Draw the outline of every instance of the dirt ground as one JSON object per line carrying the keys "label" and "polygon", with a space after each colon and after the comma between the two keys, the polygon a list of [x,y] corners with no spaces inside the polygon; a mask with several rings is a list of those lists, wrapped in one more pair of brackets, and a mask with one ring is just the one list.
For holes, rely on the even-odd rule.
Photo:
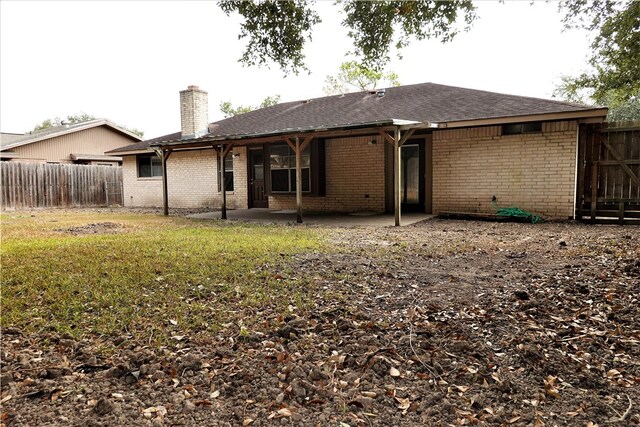
{"label": "dirt ground", "polygon": [[45,331],[38,336],[26,336],[18,330],[2,330],[2,422],[7,426],[236,426],[291,425],[314,426],[485,425],[508,426],[640,426],[640,227],[594,226],[566,223],[518,224],[433,219],[409,227],[328,229],[327,236],[338,248],[330,253],[297,256],[290,263],[287,275],[313,277],[315,285],[307,295],[316,306],[300,314],[293,306],[289,317],[273,312],[266,306],[260,314],[265,320],[258,328],[240,332],[234,324],[212,337],[196,340],[186,337],[158,350],[120,337],[102,337],[118,344],[118,352],[105,356],[95,352],[99,340],[77,340]]}

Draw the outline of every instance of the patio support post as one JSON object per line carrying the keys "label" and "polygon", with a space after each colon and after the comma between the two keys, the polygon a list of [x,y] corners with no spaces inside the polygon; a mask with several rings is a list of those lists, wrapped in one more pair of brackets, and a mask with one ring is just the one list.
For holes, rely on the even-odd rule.
{"label": "patio support post", "polygon": [[228,143],[226,144],[221,144],[219,149],[220,150],[216,149],[220,158],[219,171],[219,176],[222,200],[221,207],[221,219],[227,219],[226,187],[225,178],[225,161],[227,156],[230,152],[233,147],[233,143]]}
{"label": "patio support post", "polygon": [[302,151],[300,144],[300,140],[296,136],[295,143],[296,169],[296,205],[297,215],[296,219],[297,223],[302,223],[302,170],[301,166],[302,156],[301,157]]}
{"label": "patio support post", "polygon": [[168,193],[167,170],[167,161],[172,151],[171,150],[159,149],[161,150],[156,150],[156,154],[160,157],[161,161],[162,172],[163,204],[163,215],[168,217]]}
{"label": "patio support post", "polygon": [[221,219],[225,220],[227,219],[226,198],[225,168],[226,152],[224,144],[221,147],[219,154],[220,155],[219,170],[219,174],[221,193]]}
{"label": "patio support post", "polygon": [[401,226],[401,147],[400,140],[401,136],[399,127],[396,127],[394,133],[394,208],[395,226]]}

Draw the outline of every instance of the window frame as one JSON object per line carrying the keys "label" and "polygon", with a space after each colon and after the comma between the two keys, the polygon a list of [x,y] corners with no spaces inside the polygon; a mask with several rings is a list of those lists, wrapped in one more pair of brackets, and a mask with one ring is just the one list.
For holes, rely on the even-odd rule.
{"label": "window frame", "polygon": [[[266,144],[264,149],[265,155],[265,160],[264,164],[265,170],[265,192],[269,195],[279,196],[296,195],[296,186],[294,184],[296,170],[295,163],[295,154],[289,145],[285,141],[272,144]],[[307,148],[309,155],[309,190],[303,190],[303,195],[312,196],[325,196],[325,144],[324,139],[315,139],[310,142]],[[271,154],[274,148],[279,148],[285,146],[288,150],[290,162],[289,168],[282,168],[277,170],[288,170],[289,191],[273,190],[273,184],[271,162]]]}
{"label": "window frame", "polygon": [[[136,156],[137,178],[147,179],[162,178],[162,162],[160,158],[155,154],[140,154]],[[145,160],[149,160],[149,175],[141,175],[141,163]],[[155,167],[158,167],[160,173],[154,175],[154,163],[157,163]]]}

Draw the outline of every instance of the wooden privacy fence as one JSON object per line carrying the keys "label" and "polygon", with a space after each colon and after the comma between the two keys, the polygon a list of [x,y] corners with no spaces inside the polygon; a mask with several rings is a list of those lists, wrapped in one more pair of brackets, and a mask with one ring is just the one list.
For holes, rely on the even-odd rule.
{"label": "wooden privacy fence", "polygon": [[576,217],[580,220],[599,223],[616,222],[621,224],[632,223],[640,224],[640,121],[582,125],[580,130],[578,160],[578,185],[576,209]]}
{"label": "wooden privacy fence", "polygon": [[122,190],[122,167],[65,164],[22,163],[18,162],[0,162],[0,208],[5,209],[12,209],[46,207],[81,207],[122,205],[123,201]]}

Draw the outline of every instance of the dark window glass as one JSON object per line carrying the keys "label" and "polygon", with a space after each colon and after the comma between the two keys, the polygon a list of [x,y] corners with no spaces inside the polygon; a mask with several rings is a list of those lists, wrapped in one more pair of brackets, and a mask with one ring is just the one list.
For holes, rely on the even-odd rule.
{"label": "dark window glass", "polygon": [[502,135],[513,135],[527,133],[536,133],[542,131],[542,122],[530,122],[526,123],[520,123],[506,124],[502,126]]}
{"label": "dark window glass", "polygon": [[142,155],[137,157],[138,167],[138,177],[162,177],[162,164],[160,159],[155,155]]}
{"label": "dark window glass", "polygon": [[282,169],[271,169],[271,187],[272,191],[279,192],[286,192],[290,191],[289,176],[289,171]]}
{"label": "dark window glass", "polygon": [[[230,192],[234,191],[233,172],[233,156],[231,152],[225,157],[224,173],[224,177],[225,189],[226,192]],[[220,161],[221,157],[218,155],[218,170],[220,170]],[[221,186],[218,178],[218,191],[221,191]]]}

